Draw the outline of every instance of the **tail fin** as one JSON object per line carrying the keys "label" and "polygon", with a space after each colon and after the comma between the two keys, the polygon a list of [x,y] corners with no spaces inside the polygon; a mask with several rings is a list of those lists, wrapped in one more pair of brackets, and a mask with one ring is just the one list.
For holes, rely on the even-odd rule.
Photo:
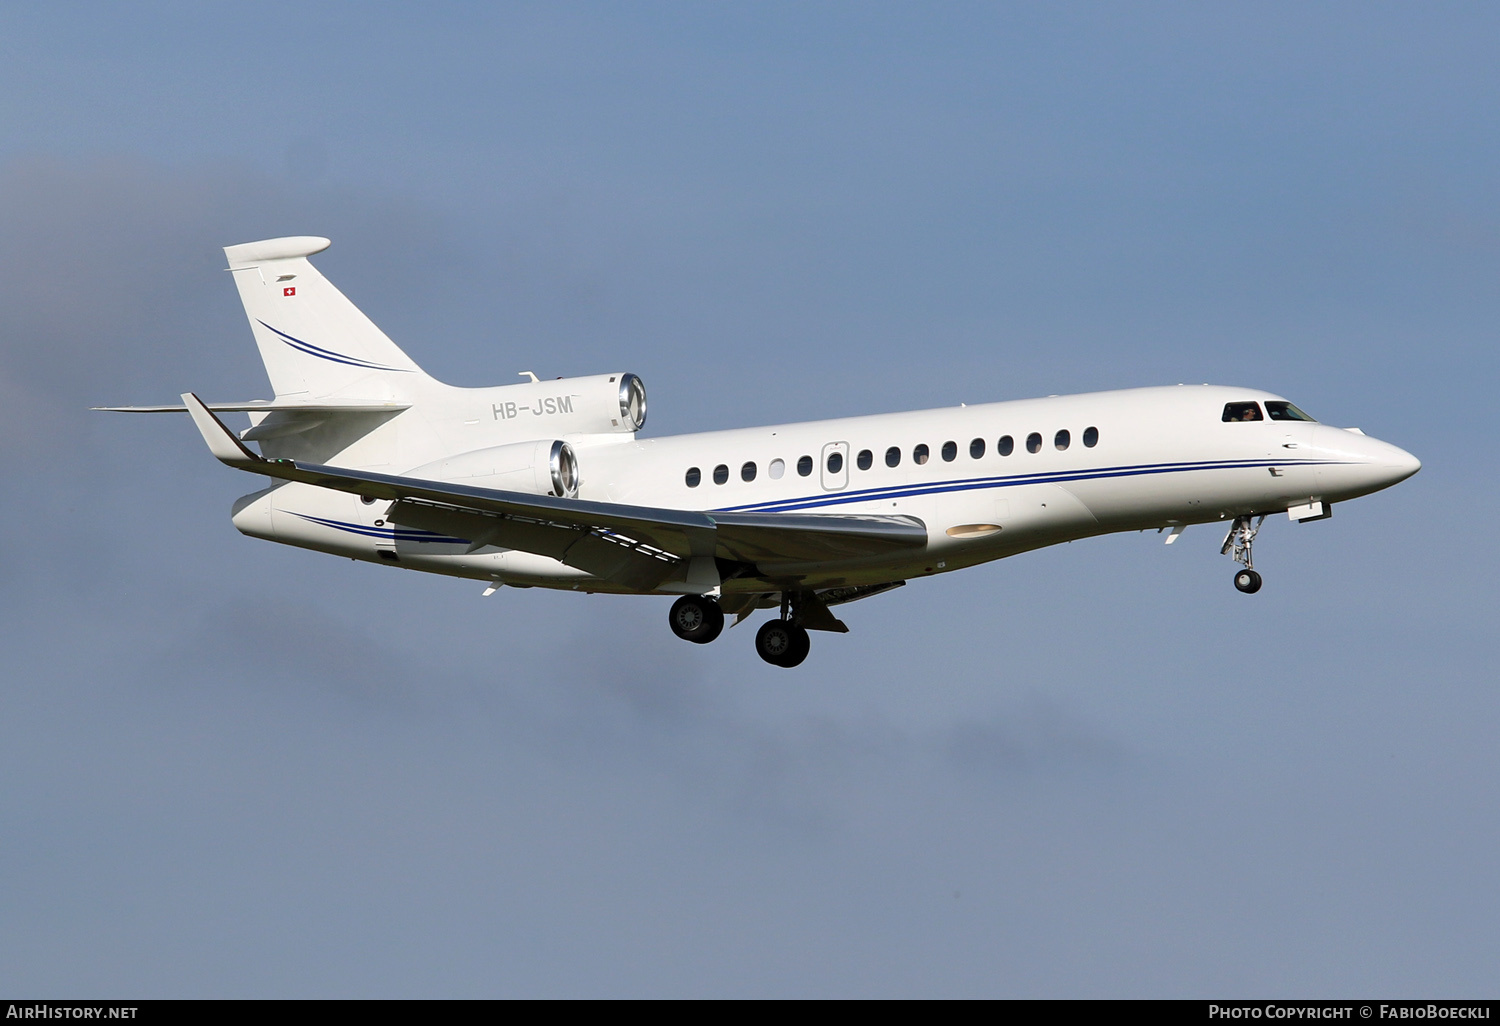
{"label": "tail fin", "polygon": [[415,384],[428,380],[424,372],[371,321],[310,264],[308,257],[329,247],[329,239],[314,237],[287,237],[226,247],[225,253],[276,397],[305,401],[334,398],[398,401],[409,398]]}

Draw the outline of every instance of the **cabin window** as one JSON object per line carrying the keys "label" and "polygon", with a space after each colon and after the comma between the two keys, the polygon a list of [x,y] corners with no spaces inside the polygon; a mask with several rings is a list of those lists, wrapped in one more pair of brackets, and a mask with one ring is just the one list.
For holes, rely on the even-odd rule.
{"label": "cabin window", "polygon": [[692,488],[698,487],[701,482],[701,470],[695,466],[687,470],[685,476],[685,482],[687,487]]}
{"label": "cabin window", "polygon": [[924,444],[918,444],[913,451],[913,461],[919,465],[925,465],[929,458],[929,448]]}
{"label": "cabin window", "polygon": [[1289,402],[1281,401],[1267,401],[1265,405],[1267,416],[1274,421],[1300,421],[1316,423],[1315,419],[1309,416]]}
{"label": "cabin window", "polygon": [[1034,454],[1039,452],[1042,447],[1042,436],[1038,433],[1034,432],[1028,435],[1026,443],[1027,450]]}
{"label": "cabin window", "polygon": [[743,464],[741,471],[741,476],[743,481],[748,482],[754,481],[757,475],[757,466],[755,462],[750,461]]}
{"label": "cabin window", "polygon": [[899,465],[901,458],[901,452],[899,447],[892,446],[888,448],[885,454],[885,462],[887,466],[893,468]]}
{"label": "cabin window", "polygon": [[1097,427],[1091,426],[1086,428],[1083,434],[1082,439],[1084,445],[1091,448],[1097,445],[1099,437],[1099,433]]}
{"label": "cabin window", "polygon": [[713,472],[713,480],[716,485],[723,485],[728,481],[729,471],[727,465],[720,464],[716,466]]}
{"label": "cabin window", "polygon": [[942,459],[946,462],[951,462],[955,460],[957,455],[957,444],[953,441],[948,441],[944,443],[941,451]]}
{"label": "cabin window", "polygon": [[970,455],[972,459],[980,459],[985,455],[986,447],[986,443],[984,439],[980,438],[976,438],[971,441],[969,449]]}
{"label": "cabin window", "polygon": [[797,464],[797,471],[799,476],[806,477],[811,474],[814,466],[813,458],[809,455],[804,455],[799,460]]}
{"label": "cabin window", "polygon": [[768,472],[770,477],[774,480],[778,480],[783,477],[785,470],[785,461],[779,458],[773,460],[768,466]]}
{"label": "cabin window", "polygon": [[838,474],[843,470],[844,460],[842,453],[835,451],[829,454],[827,458],[827,467],[828,473],[834,475]]}
{"label": "cabin window", "polygon": [[1056,432],[1054,439],[1055,448],[1060,451],[1064,451],[1069,447],[1071,440],[1070,432],[1065,428]]}
{"label": "cabin window", "polygon": [[1222,416],[1222,422],[1242,422],[1261,421],[1263,418],[1258,404],[1254,402],[1226,403]]}
{"label": "cabin window", "polygon": [[1014,449],[1014,441],[1012,436],[1006,435],[999,439],[997,443],[997,452],[1000,456],[1005,457],[1011,455]]}
{"label": "cabin window", "polygon": [[857,465],[860,470],[869,470],[873,463],[873,454],[871,450],[865,449],[858,453],[856,461]]}

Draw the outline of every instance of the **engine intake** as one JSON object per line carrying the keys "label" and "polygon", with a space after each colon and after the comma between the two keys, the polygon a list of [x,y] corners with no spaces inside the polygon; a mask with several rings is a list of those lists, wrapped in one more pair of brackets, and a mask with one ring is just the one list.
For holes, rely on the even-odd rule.
{"label": "engine intake", "polygon": [[626,373],[621,376],[619,388],[619,405],[621,420],[633,431],[641,429],[646,421],[647,403],[644,385],[640,378],[632,373]]}

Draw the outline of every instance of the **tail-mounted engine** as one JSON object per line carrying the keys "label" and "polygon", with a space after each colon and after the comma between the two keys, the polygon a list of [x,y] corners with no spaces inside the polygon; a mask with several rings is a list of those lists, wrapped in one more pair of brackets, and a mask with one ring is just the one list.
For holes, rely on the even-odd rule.
{"label": "tail-mounted engine", "polygon": [[414,478],[534,494],[577,497],[580,481],[577,458],[571,445],[564,441],[545,439],[491,447],[457,455],[413,469],[406,476]]}
{"label": "tail-mounted engine", "polygon": [[542,380],[488,389],[488,419],[524,429],[558,435],[624,433],[640,430],[646,420],[646,393],[641,379],[632,373]]}

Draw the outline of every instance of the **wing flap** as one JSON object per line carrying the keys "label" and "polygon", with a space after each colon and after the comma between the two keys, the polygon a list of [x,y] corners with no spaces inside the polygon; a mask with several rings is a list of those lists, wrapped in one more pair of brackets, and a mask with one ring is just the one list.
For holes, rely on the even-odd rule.
{"label": "wing flap", "polygon": [[799,563],[823,560],[877,556],[924,548],[927,542],[926,525],[913,517],[756,513],[714,513],[721,556],[758,564]]}
{"label": "wing flap", "polygon": [[578,525],[439,505],[404,499],[393,504],[385,519],[397,524],[471,540],[470,552],[489,546],[526,551],[550,557],[600,578],[632,588],[651,589],[677,572],[683,561],[672,554],[640,544],[615,532],[601,532]]}

